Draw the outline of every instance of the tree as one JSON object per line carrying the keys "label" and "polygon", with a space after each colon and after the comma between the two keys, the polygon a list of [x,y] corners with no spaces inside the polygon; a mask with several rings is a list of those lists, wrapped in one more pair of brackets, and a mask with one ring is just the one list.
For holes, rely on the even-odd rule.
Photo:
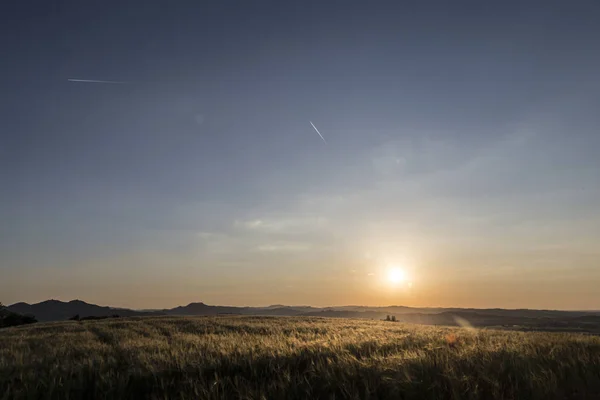
{"label": "tree", "polygon": [[387,315],[385,320],[387,321],[391,321],[391,319],[390,315]]}
{"label": "tree", "polygon": [[396,322],[396,317],[394,314],[391,318],[392,323],[393,322]]}
{"label": "tree", "polygon": [[38,321],[32,316],[26,316],[15,313],[8,310],[3,306],[0,309],[0,328],[36,323]]}

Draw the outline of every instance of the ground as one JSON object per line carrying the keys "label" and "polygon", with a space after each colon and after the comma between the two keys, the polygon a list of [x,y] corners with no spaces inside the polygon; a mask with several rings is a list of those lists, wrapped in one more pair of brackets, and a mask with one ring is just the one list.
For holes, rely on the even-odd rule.
{"label": "ground", "polygon": [[49,323],[0,330],[0,399],[40,398],[47,399],[118,399],[122,398],[177,399],[444,399],[600,399],[600,337],[588,335],[532,332],[516,332],[425,326],[366,320],[278,317],[164,317],[119,319],[98,321]]}

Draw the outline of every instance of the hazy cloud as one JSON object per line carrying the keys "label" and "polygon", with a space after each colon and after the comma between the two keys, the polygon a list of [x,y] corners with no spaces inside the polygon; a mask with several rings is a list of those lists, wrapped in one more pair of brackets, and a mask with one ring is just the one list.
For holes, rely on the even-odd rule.
{"label": "hazy cloud", "polygon": [[276,234],[280,233],[283,234],[285,233],[292,234],[306,233],[325,226],[327,223],[327,219],[320,217],[304,217],[302,218],[282,218],[278,219],[274,218],[245,220],[246,221],[236,220],[234,223],[235,227],[242,229],[256,232]]}
{"label": "hazy cloud", "polygon": [[276,243],[264,244],[257,247],[257,250],[261,252],[301,252],[310,250],[311,246],[307,244],[303,243],[281,242]]}

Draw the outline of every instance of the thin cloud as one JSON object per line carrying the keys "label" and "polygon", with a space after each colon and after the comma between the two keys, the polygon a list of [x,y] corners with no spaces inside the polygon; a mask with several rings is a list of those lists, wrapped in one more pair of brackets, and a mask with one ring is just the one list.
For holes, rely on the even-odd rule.
{"label": "thin cloud", "polygon": [[327,219],[320,217],[306,217],[304,218],[294,218],[272,219],[255,219],[243,221],[237,220],[234,223],[235,227],[246,230],[265,233],[305,233],[324,226],[327,224]]}
{"label": "thin cloud", "polygon": [[261,252],[267,252],[271,253],[276,252],[300,252],[307,251],[311,248],[309,245],[302,243],[272,243],[270,244],[266,244],[258,246],[257,250]]}

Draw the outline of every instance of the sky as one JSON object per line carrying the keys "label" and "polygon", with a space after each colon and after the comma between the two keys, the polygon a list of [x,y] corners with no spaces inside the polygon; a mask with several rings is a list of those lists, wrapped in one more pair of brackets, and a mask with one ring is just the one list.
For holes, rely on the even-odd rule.
{"label": "sky", "polygon": [[[99,1],[26,1],[0,3],[0,211],[0,302],[80,299],[98,304],[138,308],[163,308],[200,301],[219,305],[382,305],[575,309],[600,309],[600,51],[600,4],[594,1],[410,2],[386,1],[190,1]],[[402,270],[407,279],[395,284],[388,279],[390,267]],[[68,78],[118,81],[124,84],[68,82]],[[311,125],[311,121],[325,138],[323,142]]]}

